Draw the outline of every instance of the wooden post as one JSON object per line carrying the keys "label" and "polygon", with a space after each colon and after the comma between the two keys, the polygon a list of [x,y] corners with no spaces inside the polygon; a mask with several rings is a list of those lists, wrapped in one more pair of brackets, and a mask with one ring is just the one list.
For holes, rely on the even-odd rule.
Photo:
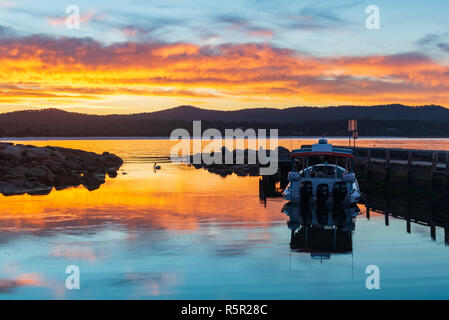
{"label": "wooden post", "polygon": [[444,229],[445,245],[449,245],[449,228],[447,225]]}
{"label": "wooden post", "polygon": [[445,167],[445,173],[444,177],[445,183],[447,183],[447,179],[449,167],[449,153],[447,150],[446,152]]}
{"label": "wooden post", "polygon": [[432,219],[430,222],[431,236],[431,238],[434,240],[436,240],[436,228],[434,223]]}
{"label": "wooden post", "polygon": [[259,181],[259,196],[261,200],[265,200],[266,199],[265,192],[265,185],[264,181],[265,182],[263,178],[260,178]]}
{"label": "wooden post", "polygon": [[409,180],[411,178],[411,174],[412,168],[411,170],[412,165],[413,153],[412,151],[408,151],[408,155],[407,172],[407,176]]}
{"label": "wooden post", "polygon": [[390,150],[387,150],[386,152],[385,169],[385,177],[387,181],[389,177],[389,173],[390,169],[389,171],[390,157]]}
{"label": "wooden post", "polygon": [[386,150],[386,157],[385,168],[388,169],[390,161],[390,150]]}
{"label": "wooden post", "polygon": [[433,180],[433,174],[435,171],[437,165],[438,159],[438,153],[434,152],[432,154],[432,160],[431,177],[432,182]]}
{"label": "wooden post", "polygon": [[407,233],[411,233],[411,221],[408,207],[405,208],[406,216],[406,227]]}
{"label": "wooden post", "polygon": [[369,164],[371,160],[371,149],[368,149],[367,151],[365,165],[365,176],[368,172],[369,166]]}

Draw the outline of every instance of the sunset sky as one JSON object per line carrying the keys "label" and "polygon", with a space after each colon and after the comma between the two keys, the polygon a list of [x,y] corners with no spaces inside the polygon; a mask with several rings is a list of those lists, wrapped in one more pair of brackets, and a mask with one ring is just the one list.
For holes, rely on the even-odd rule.
{"label": "sunset sky", "polygon": [[[188,104],[206,108],[226,110],[254,107],[288,107],[304,105],[378,104],[399,103],[412,105],[437,104],[449,107],[449,2],[445,0],[417,1],[356,0],[328,1],[276,1],[244,0],[210,1],[173,0],[155,1],[138,0],[62,1],[0,0],[0,112],[27,109],[55,107],[71,111],[103,114],[153,111]],[[380,30],[368,30],[365,25],[367,5],[377,5],[380,10]],[[80,10],[80,29],[67,29],[65,22],[68,5],[77,5]]]}

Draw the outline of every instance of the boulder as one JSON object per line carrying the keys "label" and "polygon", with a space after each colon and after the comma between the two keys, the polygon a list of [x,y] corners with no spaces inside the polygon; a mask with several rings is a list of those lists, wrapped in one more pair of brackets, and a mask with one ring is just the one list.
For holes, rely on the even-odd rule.
{"label": "boulder", "polygon": [[87,172],[87,173],[83,175],[82,180],[83,185],[89,190],[91,191],[99,188],[101,184],[105,183],[105,179],[104,175],[95,174],[91,172]]}
{"label": "boulder", "polygon": [[23,147],[14,145],[10,145],[8,146],[2,150],[0,150],[0,158],[5,160],[20,159],[23,157],[23,154],[25,150]]}
{"label": "boulder", "polygon": [[73,159],[70,159],[65,162],[65,166],[71,170],[81,170],[82,168],[80,164],[80,163]]}
{"label": "boulder", "polygon": [[32,148],[24,150],[24,152],[23,157],[27,160],[43,159],[47,159],[51,157],[51,152],[49,149],[43,148],[32,147]]}
{"label": "boulder", "polygon": [[15,145],[7,143],[0,143],[0,191],[5,195],[14,195],[27,193],[35,195],[42,194],[48,194],[54,187],[58,190],[73,186],[78,186],[82,183],[88,190],[94,190],[100,187],[105,181],[105,174],[107,173],[109,177],[116,177],[118,170],[124,161],[120,158],[107,152],[100,155],[95,153],[72,149],[48,146],[41,148],[29,145]]}

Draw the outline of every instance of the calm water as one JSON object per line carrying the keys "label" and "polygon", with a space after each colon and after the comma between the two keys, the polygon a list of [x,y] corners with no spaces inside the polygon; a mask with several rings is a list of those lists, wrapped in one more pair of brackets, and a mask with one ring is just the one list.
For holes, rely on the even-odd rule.
{"label": "calm water", "polygon": [[[0,196],[0,299],[250,299],[358,298],[367,299],[392,298],[449,298],[449,248],[445,246],[443,229],[436,227],[436,240],[431,239],[429,227],[411,223],[411,233],[406,233],[406,221],[390,217],[388,227],[383,214],[371,212],[367,219],[364,205],[360,205],[361,214],[356,218],[350,252],[331,255],[329,259],[290,249],[291,231],[288,224],[289,217],[281,211],[285,202],[281,199],[268,200],[265,204],[258,198],[258,178],[230,176],[225,178],[180,164],[162,163],[162,170],[153,173],[153,160],[148,157],[167,156],[173,143],[167,140],[142,139],[128,140],[49,140],[27,141],[26,144],[63,146],[98,152],[109,151],[121,156],[125,162],[118,177],[107,181],[100,189],[90,192],[81,187],[52,192],[46,196]],[[359,140],[358,146],[377,146],[442,149],[449,150],[449,139],[402,140],[398,139]],[[365,286],[365,267],[373,264],[379,266],[381,273],[380,290],[367,290]],[[65,287],[67,265],[78,265],[81,272],[81,289],[69,291]],[[285,139],[280,143],[289,148],[313,142],[305,139],[295,140]],[[330,141],[345,145],[346,140]]]}

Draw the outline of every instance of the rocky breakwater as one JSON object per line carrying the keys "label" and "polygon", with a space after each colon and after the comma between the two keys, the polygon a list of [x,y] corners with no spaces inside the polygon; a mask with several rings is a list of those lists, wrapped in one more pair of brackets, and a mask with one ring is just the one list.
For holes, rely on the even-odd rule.
{"label": "rocky breakwater", "polygon": [[[199,154],[190,156],[189,162],[197,169],[202,168],[212,173],[220,175],[224,177],[233,173],[239,176],[260,176],[260,168],[268,164],[261,164],[259,154],[263,152],[265,155],[265,159],[270,158],[270,153],[273,151],[261,149],[257,151],[245,149],[246,150],[235,150],[231,151],[223,147],[220,152],[216,153],[212,152],[209,154]],[[278,158],[274,161],[278,161],[279,158],[289,159],[290,155],[289,150],[283,147],[277,147],[277,152]],[[207,163],[203,160],[207,157],[209,159],[221,159],[221,161],[216,161],[213,163]],[[254,153],[251,159],[250,155],[250,151]],[[257,161],[248,161],[255,158]],[[202,159],[200,163],[198,163],[198,159]],[[232,159],[232,161],[226,161],[226,159]],[[238,157],[239,154],[244,156]]]}
{"label": "rocky breakwater", "polygon": [[92,152],[58,147],[40,147],[8,143],[0,143],[0,192],[4,195],[16,195],[28,193],[33,195],[50,193],[53,187],[58,190],[70,187],[74,187],[82,185],[89,190],[94,190],[99,188],[105,181],[106,174],[112,178],[117,176],[117,171],[124,162],[121,158],[113,154],[106,152],[100,155]]}

